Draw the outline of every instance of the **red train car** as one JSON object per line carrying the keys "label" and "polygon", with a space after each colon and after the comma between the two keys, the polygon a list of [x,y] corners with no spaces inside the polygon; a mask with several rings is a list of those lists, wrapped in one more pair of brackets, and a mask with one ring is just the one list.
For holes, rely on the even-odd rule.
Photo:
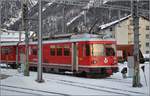
{"label": "red train car", "polygon": [[16,62],[16,43],[4,43],[6,44],[1,44],[0,49],[1,50],[0,55],[0,62],[2,63],[6,63],[12,66],[14,66]]}
{"label": "red train car", "polygon": [[[127,61],[128,56],[133,56],[134,49],[134,45],[132,44],[130,45],[117,45],[116,50],[117,48],[117,51],[118,55],[117,53],[118,58],[118,62],[122,62]],[[145,62],[145,61],[142,53],[140,49],[139,50],[139,55],[140,61],[138,62],[143,63]]]}
{"label": "red train car", "polygon": [[[106,40],[95,38],[88,38],[90,37],[83,38],[78,37],[78,38],[65,39],[57,40],[53,40],[43,41],[43,50],[42,48],[43,54],[43,62],[42,67],[43,65],[43,70],[48,72],[51,71],[60,72],[71,71],[77,73],[95,75],[105,75],[107,74],[108,76],[112,74],[113,72],[117,72],[118,68],[117,62],[116,51],[116,41],[111,39],[104,39]],[[37,42],[30,42],[29,47],[29,58],[30,68],[37,68],[38,54]],[[19,58],[19,62],[21,63],[25,61],[25,45],[26,44],[22,43],[18,46]],[[16,56],[15,53],[16,53],[14,49],[14,57]],[[5,48],[6,46],[5,47],[3,46],[2,48]],[[1,59],[4,61],[4,58]],[[11,47],[15,45],[10,46]],[[4,55],[1,56],[4,57]]]}
{"label": "red train car", "polygon": [[117,45],[116,49],[117,47],[117,52],[120,53],[116,56],[118,56],[118,61],[121,62],[127,61],[127,57],[129,56],[133,56],[133,49],[134,51],[133,47],[135,46],[131,45]]}

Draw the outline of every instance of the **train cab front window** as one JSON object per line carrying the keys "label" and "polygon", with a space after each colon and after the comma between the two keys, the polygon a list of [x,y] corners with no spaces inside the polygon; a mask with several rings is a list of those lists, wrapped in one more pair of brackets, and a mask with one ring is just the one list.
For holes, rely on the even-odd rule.
{"label": "train cab front window", "polygon": [[115,45],[105,45],[105,48],[106,56],[115,56]]}
{"label": "train cab front window", "polygon": [[85,45],[85,49],[86,53],[85,51],[86,55],[86,56],[90,56],[90,45],[88,44]]}
{"label": "train cab front window", "polygon": [[101,44],[91,44],[91,55],[94,56],[103,56],[104,54],[104,46]]}
{"label": "train cab front window", "polygon": [[103,56],[104,54],[104,46],[101,44],[86,44],[85,47],[86,52],[86,56]]}
{"label": "train cab front window", "polygon": [[106,44],[86,44],[85,46],[85,50],[86,56],[115,56],[115,45],[109,44],[104,45]]}

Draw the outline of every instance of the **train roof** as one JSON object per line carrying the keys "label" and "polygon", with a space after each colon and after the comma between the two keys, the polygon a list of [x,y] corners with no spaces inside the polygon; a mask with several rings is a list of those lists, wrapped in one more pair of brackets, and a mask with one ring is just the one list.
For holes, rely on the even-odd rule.
{"label": "train roof", "polygon": [[2,42],[4,43],[0,43],[0,46],[12,46],[15,45],[13,46],[17,45],[17,42]]}
{"label": "train roof", "polygon": [[[99,38],[95,35],[85,35],[87,36],[83,35],[85,36],[81,35],[77,35],[75,36],[70,37],[72,38],[64,39],[57,39],[45,40],[44,39],[43,44],[52,43],[64,43],[77,42],[81,42],[84,41],[82,42],[89,41],[114,41],[115,43],[116,40],[111,38],[105,39]],[[1,43],[1,46],[8,46],[17,45],[18,43],[19,42],[14,42],[12,43]],[[28,43],[31,44],[36,44],[39,42],[37,41],[32,42],[34,41]],[[20,42],[20,45],[24,45],[25,43],[26,42],[22,42],[21,44]]]}

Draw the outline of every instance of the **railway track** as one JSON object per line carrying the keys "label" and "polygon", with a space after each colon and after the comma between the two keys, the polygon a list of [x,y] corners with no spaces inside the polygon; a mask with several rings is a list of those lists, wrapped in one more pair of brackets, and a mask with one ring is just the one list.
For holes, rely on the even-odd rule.
{"label": "railway track", "polygon": [[[40,96],[46,96],[51,95],[64,96],[71,96],[68,94],[66,94],[54,92],[46,91],[34,89],[22,87],[13,86],[1,84],[0,87],[0,89],[8,91],[16,92],[20,93],[24,93],[30,95],[28,94],[33,95],[38,96],[36,95]],[[45,95],[43,95],[43,94],[44,94]]]}
{"label": "railway track", "polygon": [[[41,94],[31,93],[33,92],[28,92],[20,91],[12,89],[0,88],[2,93],[2,89],[3,90],[11,92],[16,92],[20,94],[21,93],[26,94],[24,95],[29,95],[38,96],[36,95],[41,96],[45,96]],[[3,95],[7,95],[7,93],[6,93]],[[1,93],[1,95],[2,95],[2,94]]]}
{"label": "railway track", "polygon": [[[85,83],[73,81],[60,79],[48,78],[44,78],[48,81],[52,81],[57,83],[60,84],[71,86],[82,88],[92,90],[97,91],[101,92],[100,91],[109,93],[110,95],[111,93],[114,94],[124,96],[139,95],[141,96],[142,94],[142,96],[145,95],[145,94],[141,92],[137,92],[128,90],[115,88],[103,86],[102,85],[98,85]],[[6,85],[1,84],[1,86],[0,84],[2,90],[10,91],[14,92],[23,93],[30,95],[36,95],[43,96],[43,94],[52,95],[50,94],[54,95],[69,96],[70,96],[69,94],[65,94],[54,92],[40,90],[28,88],[14,86]]]}
{"label": "railway track", "polygon": [[97,91],[101,91],[105,92],[112,93],[119,95],[123,96],[122,95],[128,96],[133,95],[141,95],[139,96],[144,95],[145,95],[145,93],[132,91],[128,90],[115,88],[109,87],[104,86],[100,85],[91,84],[78,82],[66,80],[58,79],[50,78],[46,78],[47,80],[51,80],[52,82],[52,80],[58,83],[72,86],[83,88],[89,89]]}
{"label": "railway track", "polygon": [[114,78],[108,77],[110,78],[106,78],[103,80],[109,81],[118,82],[128,84],[132,83],[128,81],[122,81],[122,79]]}
{"label": "railway track", "polygon": [[[93,84],[85,83],[78,81],[79,82],[75,81],[69,80],[59,78],[55,78],[43,77],[48,81],[56,82],[56,83],[65,85],[72,86],[76,87],[81,88],[92,90],[100,92],[106,92],[110,94],[110,93],[123,96],[138,95],[142,96],[146,94],[142,92],[133,91],[124,89],[115,88],[106,86],[105,86]],[[0,85],[2,88],[3,86],[3,90],[12,91],[15,89],[7,89],[8,87],[11,88],[20,89],[18,88],[23,89],[27,91],[28,89],[28,91],[30,90],[34,92],[38,92],[40,94],[35,93],[35,94],[28,92],[25,94],[38,95],[42,95],[44,93],[49,94],[60,95],[65,96],[69,96],[69,94],[65,94],[53,92],[46,91],[33,89],[20,87],[5,85]],[[104,80],[112,82],[115,82],[127,84],[131,82],[125,81],[120,80],[122,79],[114,78],[105,78]],[[24,93],[24,92],[22,89],[20,92]]]}

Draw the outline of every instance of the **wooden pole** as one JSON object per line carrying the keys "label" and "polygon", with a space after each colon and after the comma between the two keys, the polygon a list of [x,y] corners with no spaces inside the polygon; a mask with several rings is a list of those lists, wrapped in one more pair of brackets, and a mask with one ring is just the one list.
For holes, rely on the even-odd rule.
{"label": "wooden pole", "polygon": [[28,11],[28,7],[27,6],[28,0],[24,0],[23,5],[23,23],[22,23],[24,27],[23,30],[24,28],[25,34],[25,62],[26,60],[25,65],[24,76],[29,76],[29,36],[27,35],[29,35],[28,31],[27,27],[28,29],[28,24],[26,23],[28,23],[27,19]]}
{"label": "wooden pole", "polygon": [[140,82],[140,77],[139,62],[139,17],[138,8],[139,2],[137,0],[133,0],[132,3],[132,11],[133,25],[134,39],[134,70],[133,81],[133,85],[131,86],[136,87],[142,87],[142,84]]}

